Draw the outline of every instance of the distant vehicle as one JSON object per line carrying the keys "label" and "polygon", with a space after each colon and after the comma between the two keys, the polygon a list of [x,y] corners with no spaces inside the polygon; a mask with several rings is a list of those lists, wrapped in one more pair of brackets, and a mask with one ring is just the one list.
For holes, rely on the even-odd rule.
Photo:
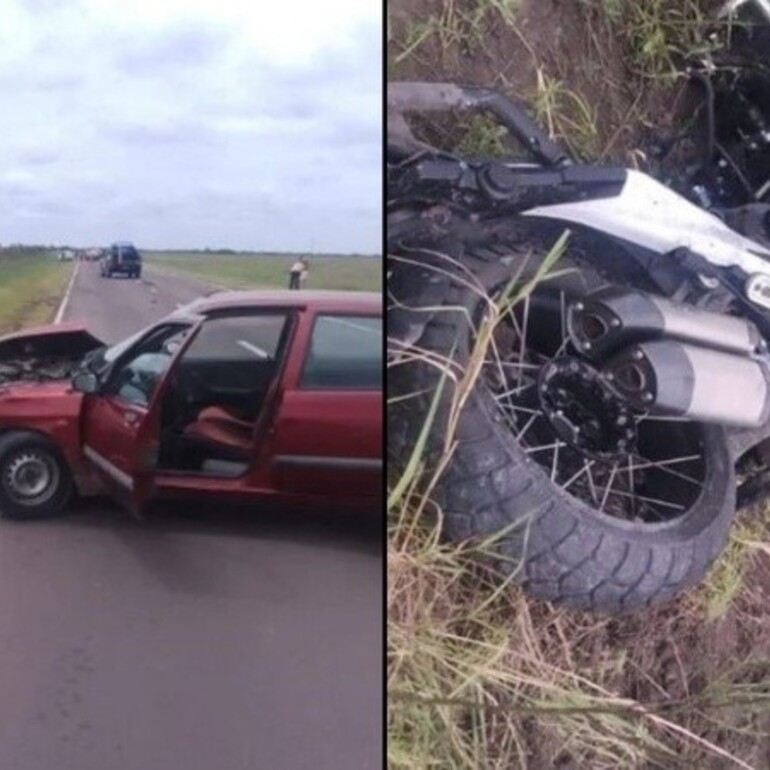
{"label": "distant vehicle", "polygon": [[116,242],[110,246],[100,263],[100,272],[103,277],[111,277],[116,274],[126,275],[130,278],[137,278],[141,277],[142,263],[141,256],[133,244],[126,242]]}
{"label": "distant vehicle", "polygon": [[0,339],[0,361],[6,374],[0,394],[0,516],[34,519],[59,513],[76,488],[82,494],[106,492],[138,514],[155,498],[181,497],[247,503],[257,516],[263,504],[326,510],[378,511],[382,496],[383,380],[382,355],[382,296],[371,292],[280,291],[221,292],[191,303],[118,344],[106,347],[80,324],[61,324],[18,332]]}

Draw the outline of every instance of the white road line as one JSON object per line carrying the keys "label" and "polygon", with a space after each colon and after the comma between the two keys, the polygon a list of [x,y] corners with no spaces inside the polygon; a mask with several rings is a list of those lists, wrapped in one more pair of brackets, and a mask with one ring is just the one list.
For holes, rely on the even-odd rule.
{"label": "white road line", "polygon": [[75,265],[68,285],[64,296],[60,304],[54,319],[53,324],[57,325],[62,322],[63,316],[70,298],[75,279],[79,269],[81,262],[77,261]]}

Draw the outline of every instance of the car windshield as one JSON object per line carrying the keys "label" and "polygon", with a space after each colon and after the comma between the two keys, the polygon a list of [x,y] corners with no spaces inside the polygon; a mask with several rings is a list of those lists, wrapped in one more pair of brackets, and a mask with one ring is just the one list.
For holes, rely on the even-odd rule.
{"label": "car windshield", "polygon": [[104,345],[86,353],[79,365],[81,369],[86,369],[98,375],[112,363],[133,344],[151,329],[154,325],[148,326],[124,340],[111,346]]}
{"label": "car windshield", "polygon": [[[136,343],[153,329],[158,326],[160,322],[156,322],[145,327],[123,340],[110,346],[103,346],[87,353],[81,361],[81,367],[85,368],[98,375],[102,373]],[[177,312],[166,320],[170,321],[177,313],[181,314],[188,307],[195,303],[190,303],[190,305],[181,307]],[[194,322],[194,317],[187,316],[184,320],[185,324]]]}
{"label": "car windshield", "polygon": [[151,324],[122,341],[111,346],[104,348],[102,353],[101,358],[104,363],[112,363],[126,351],[130,347],[153,328],[157,324]]}

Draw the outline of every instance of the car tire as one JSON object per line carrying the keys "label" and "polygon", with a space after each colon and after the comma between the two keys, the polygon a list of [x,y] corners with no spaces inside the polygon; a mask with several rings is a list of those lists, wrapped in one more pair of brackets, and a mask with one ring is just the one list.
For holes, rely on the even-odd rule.
{"label": "car tire", "polygon": [[[702,443],[702,488],[680,516],[654,523],[613,515],[573,494],[536,452],[503,419],[495,390],[480,375],[456,420],[450,458],[431,493],[440,512],[443,536],[450,541],[492,543],[485,547],[495,570],[521,583],[530,595],[575,609],[617,614],[666,601],[702,579],[725,545],[735,513],[735,474],[724,428],[693,423],[691,429]],[[393,402],[388,410],[388,436],[392,467],[402,468],[420,434],[440,380],[439,370],[432,362],[452,358],[461,369],[472,360],[473,320],[484,306],[481,290],[493,296],[497,287],[506,285],[521,266],[548,253],[552,240],[526,225],[484,223],[439,242],[416,243],[405,252],[412,264],[430,258],[430,254],[450,254],[462,268],[457,278],[445,281],[441,294],[410,304],[414,307],[425,306],[425,313],[413,313],[423,326],[416,343],[420,353],[415,360],[389,366],[388,387]],[[452,399],[448,383],[440,393],[424,459],[427,467],[439,468],[445,448],[445,431]],[[587,289],[596,275],[589,269],[566,277]],[[574,253],[576,261],[583,250],[578,244],[563,256],[560,268]],[[661,444],[674,432],[661,435]],[[443,261],[440,276],[448,273]]]}
{"label": "car tire", "polygon": [[0,516],[10,519],[27,520],[47,518],[60,513],[71,498],[74,488],[71,472],[67,463],[53,442],[40,435],[30,432],[14,431],[0,436]]}

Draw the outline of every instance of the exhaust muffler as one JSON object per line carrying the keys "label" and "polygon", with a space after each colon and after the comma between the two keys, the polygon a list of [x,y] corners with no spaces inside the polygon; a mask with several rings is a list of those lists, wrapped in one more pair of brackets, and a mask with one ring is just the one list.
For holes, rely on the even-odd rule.
{"label": "exhaust muffler", "polygon": [[610,387],[624,400],[636,409],[688,417],[700,421],[739,427],[759,427],[770,419],[770,371],[764,361],[671,340],[657,340],[627,347],[602,367],[602,374]]}
{"label": "exhaust muffler", "polygon": [[570,305],[567,316],[568,330],[573,343],[582,354],[591,359],[603,360],[623,348],[640,342],[658,339],[672,339],[698,346],[745,356],[766,352],[766,345],[757,327],[751,322],[745,319],[703,310],[644,293],[620,288],[607,288],[589,295],[582,300]]}

